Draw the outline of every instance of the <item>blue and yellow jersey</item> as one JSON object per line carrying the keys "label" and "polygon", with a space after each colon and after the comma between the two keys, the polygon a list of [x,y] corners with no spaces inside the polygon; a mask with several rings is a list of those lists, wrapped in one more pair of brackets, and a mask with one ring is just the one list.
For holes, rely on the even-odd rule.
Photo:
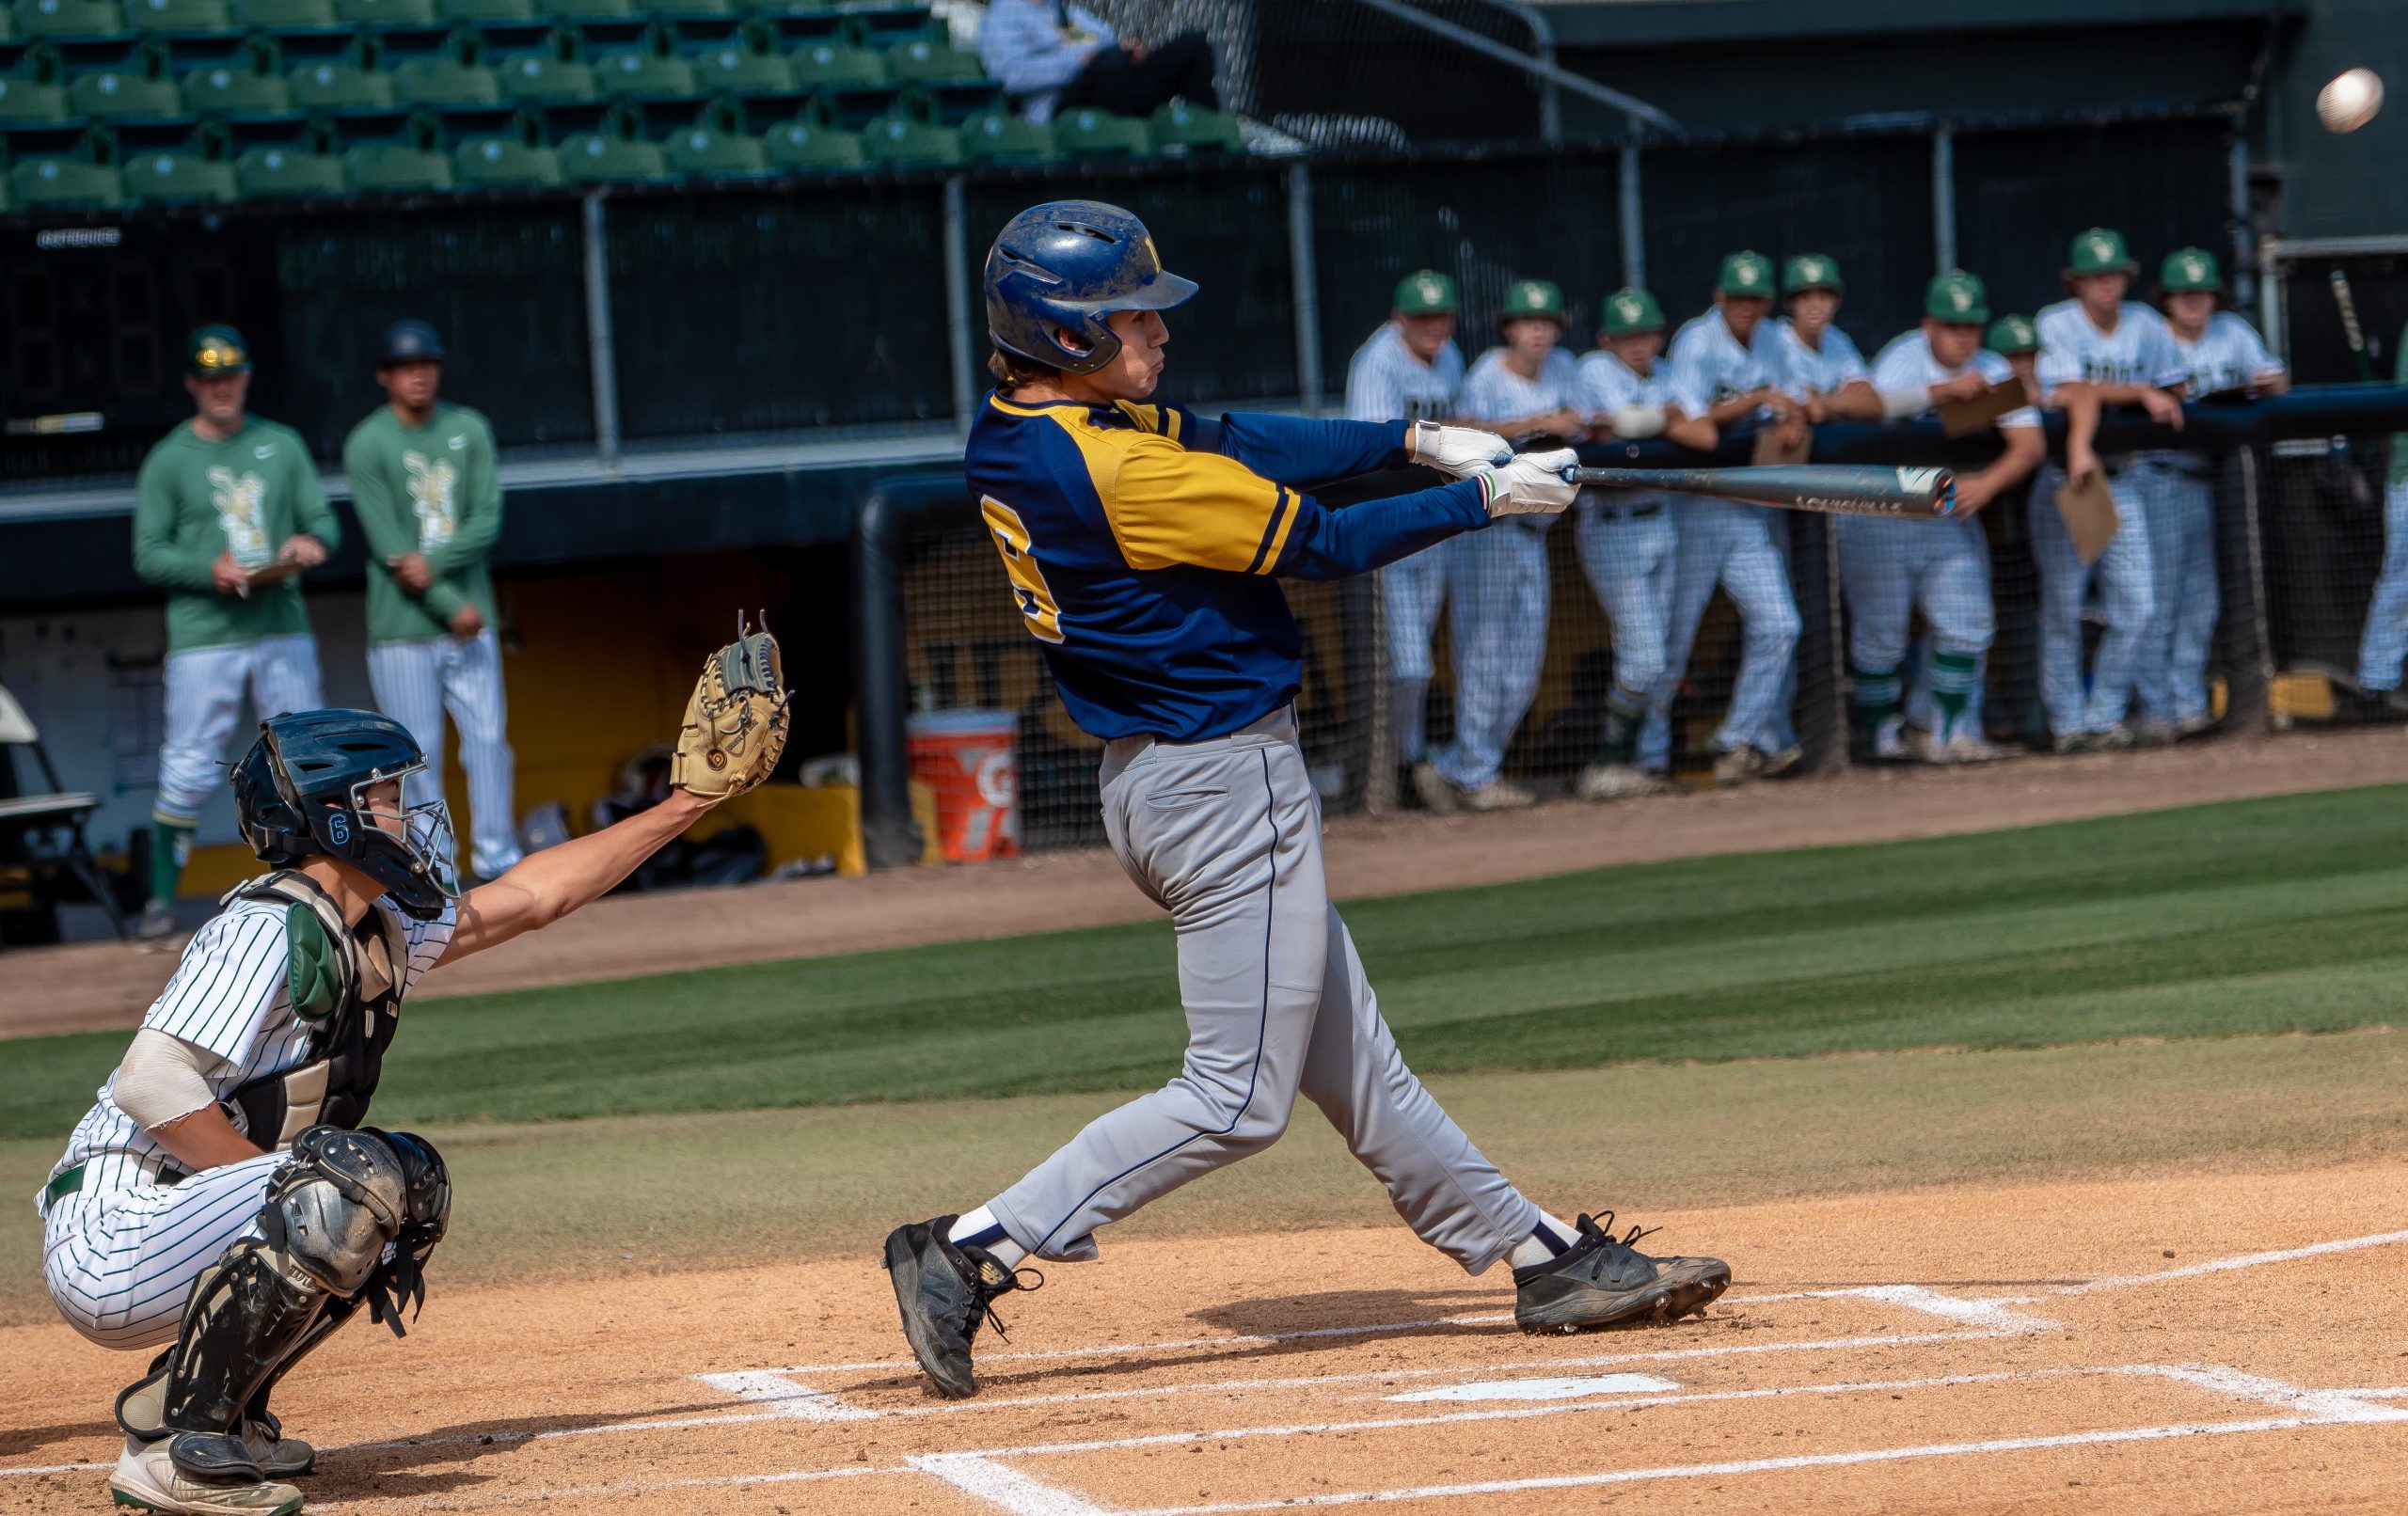
{"label": "blue and yellow jersey", "polygon": [[1291,701],[1301,685],[1300,633],[1275,576],[1330,580],[1378,567],[1489,521],[1482,484],[1473,480],[1340,510],[1324,509],[1307,491],[1404,462],[1404,423],[1311,420],[1240,413],[1207,421],[1172,403],[1022,403],[991,393],[970,432],[965,468],[1031,634],[1039,640],[1071,719],[1103,739],[1144,734],[1190,742],[1235,732]]}

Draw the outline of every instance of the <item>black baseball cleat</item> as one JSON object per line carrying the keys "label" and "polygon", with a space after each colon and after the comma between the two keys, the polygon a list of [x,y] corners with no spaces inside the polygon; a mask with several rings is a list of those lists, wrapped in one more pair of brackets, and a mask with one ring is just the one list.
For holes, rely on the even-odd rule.
{"label": "black baseball cleat", "polygon": [[1637,1226],[1618,1240],[1608,1230],[1614,1213],[1608,1211],[1603,1222],[1584,1213],[1577,1218],[1578,1242],[1547,1263],[1513,1271],[1517,1292],[1514,1322],[1526,1334],[1564,1334],[1622,1325],[1671,1321],[1704,1309],[1731,1285],[1731,1270],[1723,1260],[1708,1257],[1650,1257],[1631,1246],[1646,1233]]}
{"label": "black baseball cleat", "polygon": [[947,1215],[896,1228],[885,1240],[883,1265],[890,1273],[907,1339],[932,1389],[943,1398],[965,1398],[976,1394],[971,1350],[981,1323],[993,1322],[1000,1337],[1004,1331],[990,1303],[995,1297],[1015,1289],[1035,1289],[1043,1284],[1041,1273],[1030,1284],[984,1248],[949,1242],[945,1235],[958,1217]]}

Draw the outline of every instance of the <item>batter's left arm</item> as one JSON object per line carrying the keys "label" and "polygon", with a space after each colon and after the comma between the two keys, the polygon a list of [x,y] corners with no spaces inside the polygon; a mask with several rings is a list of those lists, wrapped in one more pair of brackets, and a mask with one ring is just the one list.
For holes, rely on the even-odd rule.
{"label": "batter's left arm", "polygon": [[1407,464],[1406,422],[1308,419],[1263,413],[1232,413],[1201,426],[1195,447],[1208,447],[1238,462],[1260,477],[1294,489],[1312,490],[1338,481]]}

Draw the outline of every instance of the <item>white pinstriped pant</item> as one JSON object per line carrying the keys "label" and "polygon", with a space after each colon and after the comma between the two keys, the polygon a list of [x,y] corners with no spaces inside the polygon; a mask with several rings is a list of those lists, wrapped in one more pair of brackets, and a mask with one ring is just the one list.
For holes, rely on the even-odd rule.
{"label": "white pinstriped pant", "polygon": [[[2066,476],[2054,463],[2042,466],[2029,498],[2032,548],[2040,577],[2040,690],[2052,735],[2107,732],[2123,721],[2144,675],[2146,637],[2155,610],[2147,495],[2153,475],[2133,466],[2108,480],[2121,526],[2094,565],[2084,565],[2054,500]],[[2085,597],[2095,581],[2107,624],[2085,692],[2083,674],[2083,613]]]}
{"label": "white pinstriped pant", "polygon": [[372,643],[366,654],[371,684],[380,710],[404,725],[429,758],[428,769],[407,781],[405,799],[414,804],[440,798],[445,713],[449,712],[459,739],[461,763],[468,782],[472,846],[471,868],[480,878],[492,879],[519,861],[514,804],[514,755],[506,741],[506,705],[497,635],[488,627],[469,640],[452,637]]}
{"label": "white pinstriped pant", "polygon": [[48,1291],[60,1315],[81,1334],[103,1347],[130,1350],[155,1347],[174,1338],[192,1283],[237,1239],[259,1235],[256,1224],[269,1179],[290,1154],[276,1152],[207,1171],[170,1187],[150,1185],[78,1192],[56,1201],[46,1216],[43,1270]]}
{"label": "white pinstriped pant", "polygon": [[2388,484],[2385,500],[2385,547],[2380,575],[2362,631],[2358,673],[2362,688],[2387,692],[2400,687],[2403,659],[2408,659],[2408,480]]}
{"label": "white pinstriped pant", "polygon": [[1446,561],[1455,672],[1456,731],[1452,744],[1430,756],[1433,764],[1450,783],[1468,793],[1498,780],[1504,754],[1536,694],[1544,663],[1550,603],[1546,534],[1555,518],[1541,514],[1507,517],[1483,529],[1450,540]]}
{"label": "white pinstriped pant", "polygon": [[229,736],[234,733],[246,687],[254,712],[263,719],[287,712],[317,709],[324,703],[314,639],[303,633],[269,637],[245,643],[190,649],[168,654],[164,666],[164,737],[160,754],[156,814],[169,820],[191,825],[224,776],[220,765]]}

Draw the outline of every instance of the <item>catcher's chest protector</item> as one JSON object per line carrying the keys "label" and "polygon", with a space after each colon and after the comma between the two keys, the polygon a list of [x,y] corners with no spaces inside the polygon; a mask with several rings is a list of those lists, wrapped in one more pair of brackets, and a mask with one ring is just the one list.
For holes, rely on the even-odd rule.
{"label": "catcher's chest protector", "polygon": [[381,1061],[396,1032],[407,941],[389,910],[373,907],[356,928],[347,927],[334,900],[304,874],[286,869],[235,889],[224,899],[284,900],[289,948],[288,985],[295,1017],[312,1027],[304,1060],[296,1067],[261,1076],[236,1088],[222,1102],[236,1128],[269,1152],[285,1147],[302,1131],[320,1123],[353,1129],[364,1121],[381,1073]]}

